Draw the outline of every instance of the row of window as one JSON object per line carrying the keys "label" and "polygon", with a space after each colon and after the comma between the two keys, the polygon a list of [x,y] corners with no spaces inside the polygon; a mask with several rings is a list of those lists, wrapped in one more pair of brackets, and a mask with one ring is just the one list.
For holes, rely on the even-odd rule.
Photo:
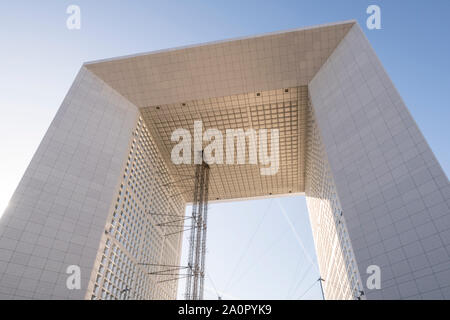
{"label": "row of window", "polygon": [[318,249],[320,253],[318,257],[322,270],[329,270],[329,274],[327,274],[324,284],[328,298],[333,299],[357,299],[361,297],[362,286],[360,282],[357,268],[348,233],[346,229],[345,222],[333,180],[323,147],[317,125],[314,120],[313,112],[311,106],[309,106],[310,124],[309,130],[307,160],[307,171],[309,176],[306,183],[307,194],[312,195],[308,199],[308,205],[312,218],[313,230]]}
{"label": "row of window", "polygon": [[100,263],[96,276],[92,299],[165,299],[175,298],[176,288],[176,282],[161,282],[165,276],[156,276],[148,274],[157,270],[155,266],[145,265],[145,263],[166,264],[178,264],[178,247],[173,245],[173,240],[163,236],[167,231],[157,224],[164,222],[167,217],[152,215],[152,212],[166,213],[170,211],[184,214],[184,204],[181,199],[168,201],[166,189],[161,188],[162,180],[169,181],[167,174],[155,174],[162,171],[162,162],[158,157],[153,142],[141,118],[136,128],[124,171],[123,178],[108,226],[104,249],[101,255]]}

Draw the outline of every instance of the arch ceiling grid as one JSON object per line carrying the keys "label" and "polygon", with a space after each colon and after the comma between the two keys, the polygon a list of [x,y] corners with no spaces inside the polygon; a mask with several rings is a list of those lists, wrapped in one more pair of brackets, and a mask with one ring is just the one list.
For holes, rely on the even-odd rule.
{"label": "arch ceiling grid", "polygon": [[[171,136],[174,131],[179,128],[187,129],[193,135],[194,131],[194,121],[203,120],[203,131],[212,128],[220,130],[223,135],[223,157],[224,163],[226,158],[226,129],[246,129],[253,128],[257,133],[259,129],[278,129],[280,141],[279,146],[279,170],[277,174],[270,176],[261,176],[259,165],[248,164],[248,140],[246,151],[246,165],[211,165],[210,200],[246,198],[252,197],[303,192],[303,159],[299,156],[304,154],[304,144],[305,120],[304,116],[307,105],[308,93],[306,85],[301,87],[275,90],[257,93],[209,99],[178,104],[156,106],[141,109],[144,120],[148,123],[152,123],[151,132],[158,142],[162,154],[181,190],[187,193],[193,188],[192,179],[186,178],[193,175],[194,165],[173,165],[170,158],[171,150],[175,143],[171,141]],[[192,136],[191,147],[193,156],[193,143],[194,137]],[[268,152],[272,152],[270,144]]]}
{"label": "arch ceiling grid", "polygon": [[265,35],[256,37],[225,41],[191,47],[168,50],[100,61],[84,64],[87,68],[139,108],[146,123],[172,173],[178,189],[185,194],[185,199],[189,202],[188,195],[193,188],[192,181],[182,179],[184,175],[192,175],[193,166],[180,165],[175,167],[171,162],[170,153],[175,143],[169,139],[176,128],[184,128],[193,133],[194,120],[203,120],[203,129],[218,128],[224,136],[225,150],[225,129],[264,129],[278,128],[280,133],[279,170],[275,176],[261,176],[258,165],[214,165],[211,173],[210,200],[234,199],[304,192],[304,173],[305,129],[308,92],[307,85],[355,22],[346,22]]}

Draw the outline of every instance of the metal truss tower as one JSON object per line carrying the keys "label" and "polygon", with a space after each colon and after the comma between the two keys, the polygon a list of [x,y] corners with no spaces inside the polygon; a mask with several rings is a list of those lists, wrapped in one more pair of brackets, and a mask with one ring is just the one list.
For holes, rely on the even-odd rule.
{"label": "metal truss tower", "polygon": [[185,300],[202,300],[204,288],[205,266],[206,241],[207,229],[208,195],[209,173],[209,166],[203,160],[203,163],[196,165],[195,175],[194,194],[192,209],[192,226],[190,236],[188,262],[188,271],[189,275],[186,280]]}

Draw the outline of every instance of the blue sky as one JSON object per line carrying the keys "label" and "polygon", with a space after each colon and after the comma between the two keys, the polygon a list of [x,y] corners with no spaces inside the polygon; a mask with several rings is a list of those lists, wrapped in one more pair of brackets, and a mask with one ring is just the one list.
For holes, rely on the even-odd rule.
{"label": "blue sky", "polygon": [[[0,2],[0,149],[2,153],[0,160],[0,212],[5,207],[82,63],[86,61],[198,43],[351,19],[355,19],[359,22],[448,176],[450,169],[449,129],[450,109],[450,48],[448,15],[450,11],[450,1],[365,1],[361,0],[345,1],[187,1],[183,2],[167,1],[22,1]],[[314,253],[304,197],[282,199],[220,204],[211,207],[208,241],[208,271],[217,289],[226,297],[247,298],[298,298],[314,281],[318,275],[314,268],[308,269],[308,263],[279,206],[284,207],[309,253],[314,259]],[[370,3],[381,6],[382,30],[369,30],[365,27],[366,9]],[[71,3],[81,7],[81,30],[69,31],[66,27],[66,9]],[[320,289],[315,285],[303,298],[320,298]],[[259,222],[261,226],[251,243],[250,238]],[[306,273],[305,279],[298,286],[291,283],[301,280],[302,272]],[[262,216],[269,205],[268,213],[262,221]],[[229,279],[235,269],[236,279]],[[210,280],[206,284],[215,291]],[[266,255],[261,257],[260,252],[266,251]]]}
{"label": "blue sky", "polygon": [[[224,299],[297,299],[305,293],[318,279],[318,269],[314,250],[314,246],[304,197],[296,196],[283,198],[220,203],[211,205],[208,214],[208,227],[206,265],[207,273],[205,280],[205,298],[216,299],[219,295]],[[321,298],[320,286],[316,284],[301,298],[306,299]],[[188,234],[186,234],[183,249],[182,264],[186,265],[187,258]],[[184,298],[184,281],[180,281],[178,297]],[[286,220],[282,210],[289,216]],[[190,214],[190,206],[187,210]],[[294,230],[289,222],[293,224]]]}

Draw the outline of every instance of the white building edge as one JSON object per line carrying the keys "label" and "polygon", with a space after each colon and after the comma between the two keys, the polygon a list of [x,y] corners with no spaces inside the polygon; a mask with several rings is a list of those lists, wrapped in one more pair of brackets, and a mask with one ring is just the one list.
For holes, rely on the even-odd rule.
{"label": "white building edge", "polygon": [[[176,299],[177,281],[164,281],[169,277],[148,275],[159,268],[148,264],[180,265],[181,244],[179,228],[158,225],[170,218],[166,214],[183,216],[194,180],[179,178],[192,175],[194,165],[175,165],[170,161],[171,133],[178,128],[192,129],[194,120],[202,120],[205,128],[276,128],[280,129],[279,172],[272,176],[262,176],[257,165],[211,165],[210,201],[221,201],[298,194],[306,196],[326,299],[450,299],[450,186],[447,178],[359,26],[353,20],[340,23],[105,60],[84,64],[50,126],[0,221],[0,299]],[[372,265],[380,266],[381,289],[366,288],[367,268]],[[82,288],[69,290],[67,268],[72,265],[80,266]]]}

